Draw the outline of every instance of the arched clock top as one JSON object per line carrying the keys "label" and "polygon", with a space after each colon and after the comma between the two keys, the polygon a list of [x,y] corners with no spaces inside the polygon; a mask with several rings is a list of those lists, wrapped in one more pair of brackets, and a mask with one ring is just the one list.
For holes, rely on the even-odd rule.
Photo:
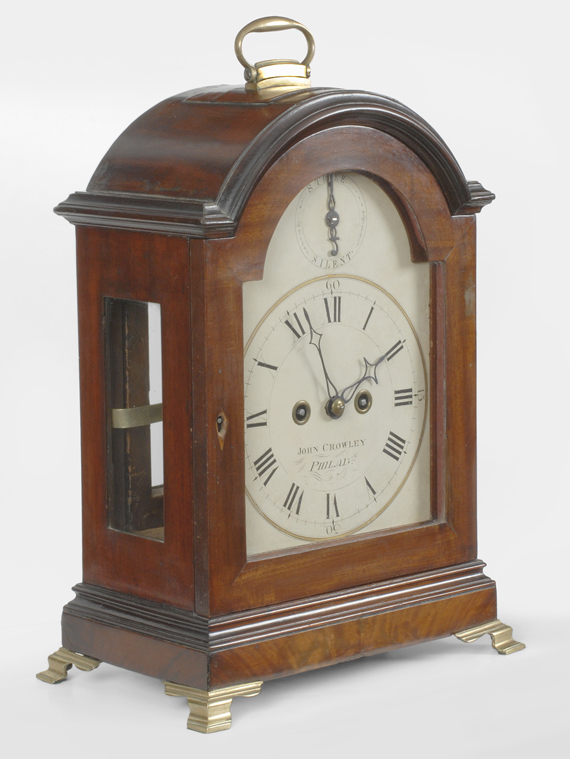
{"label": "arched clock top", "polygon": [[123,132],[111,147],[96,170],[86,191],[73,194],[54,210],[73,223],[158,232],[202,238],[230,237],[234,235],[242,213],[254,189],[268,169],[292,146],[306,137],[334,126],[366,126],[391,135],[415,153],[430,171],[442,191],[451,215],[474,214],[495,197],[477,182],[468,182],[449,148],[434,130],[418,115],[397,100],[365,92],[312,88],[264,99],[256,92],[223,86],[183,93],[163,101],[141,116]]}

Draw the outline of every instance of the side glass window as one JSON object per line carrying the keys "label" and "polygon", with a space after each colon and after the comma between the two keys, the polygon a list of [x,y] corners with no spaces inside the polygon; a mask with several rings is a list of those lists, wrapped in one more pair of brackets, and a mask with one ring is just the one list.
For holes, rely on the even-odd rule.
{"label": "side glass window", "polygon": [[160,541],[164,540],[162,417],[161,317],[159,304],[105,297],[104,315],[107,427],[107,468],[108,528],[117,530]]}

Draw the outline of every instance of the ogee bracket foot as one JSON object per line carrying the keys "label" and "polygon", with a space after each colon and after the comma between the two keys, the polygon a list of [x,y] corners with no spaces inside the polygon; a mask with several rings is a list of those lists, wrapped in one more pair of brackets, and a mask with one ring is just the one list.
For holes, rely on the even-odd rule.
{"label": "ogee bracket foot", "polygon": [[79,669],[85,671],[90,671],[98,667],[101,661],[71,651],[62,647],[56,652],[48,657],[48,669],[35,675],[38,679],[51,684],[59,683],[67,678],[68,670],[74,665]]}
{"label": "ogee bracket foot", "polygon": [[525,644],[515,641],[512,636],[512,627],[505,625],[498,619],[479,626],[465,630],[455,634],[457,638],[467,643],[472,642],[484,635],[488,633],[491,637],[493,646],[500,654],[507,655],[521,650],[525,648]]}
{"label": "ogee bracket foot", "polygon": [[206,691],[165,681],[165,694],[172,696],[186,696],[190,712],[187,723],[188,729],[204,733],[210,733],[229,729],[231,725],[231,706],[233,698],[237,696],[250,697],[257,695],[261,691],[262,682],[255,682],[228,687],[211,691]]}

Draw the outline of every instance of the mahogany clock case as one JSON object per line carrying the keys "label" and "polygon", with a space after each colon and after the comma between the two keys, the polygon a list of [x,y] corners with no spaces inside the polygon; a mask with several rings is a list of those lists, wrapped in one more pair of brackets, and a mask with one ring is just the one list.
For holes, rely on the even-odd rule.
{"label": "mahogany clock case", "polygon": [[[475,264],[475,213],[494,198],[477,183],[468,183],[445,144],[423,120],[396,101],[362,92],[314,90],[262,100],[257,94],[229,88],[212,88],[171,98],[143,115],[117,140],[96,170],[86,193],[76,193],[55,209],[77,226],[77,248],[81,387],[84,575],[63,615],[63,645],[71,650],[153,676],[206,690],[249,680],[263,680],[456,632],[497,619],[495,583],[483,574],[476,547]],[[254,557],[246,555],[244,500],[242,282],[262,278],[265,254],[278,219],[299,190],[316,177],[339,171],[361,172],[379,184],[392,199],[407,230],[412,260],[430,264],[430,414],[432,519],[425,523]],[[152,540],[107,526],[107,423],[104,324],[104,298],[159,303],[162,315],[164,462],[164,541]],[[217,420],[225,419],[223,442]]]}

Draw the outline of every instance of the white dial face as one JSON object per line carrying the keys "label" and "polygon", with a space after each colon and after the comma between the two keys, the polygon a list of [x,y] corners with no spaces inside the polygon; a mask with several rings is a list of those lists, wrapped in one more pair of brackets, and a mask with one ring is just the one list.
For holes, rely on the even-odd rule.
{"label": "white dial face", "polygon": [[269,246],[262,280],[243,283],[246,517],[248,555],[292,548],[317,540],[329,540],[356,532],[392,529],[431,520],[428,387],[429,367],[429,264],[412,264],[406,230],[392,202],[380,187],[370,179],[353,171],[320,177],[301,190],[280,219]]}
{"label": "white dial face", "polygon": [[392,297],[370,281],[342,275],[311,280],[284,296],[258,325],[245,352],[246,488],[252,503],[274,526],[304,540],[326,539],[353,532],[378,516],[397,495],[414,463],[424,430],[426,402],[426,375],[421,349],[410,321]]}
{"label": "white dial face", "polygon": [[365,200],[359,186],[348,173],[332,173],[314,180],[300,193],[296,205],[296,232],[299,245],[304,254],[313,265],[323,269],[335,269],[344,265],[356,255],[365,236],[367,216]]}

